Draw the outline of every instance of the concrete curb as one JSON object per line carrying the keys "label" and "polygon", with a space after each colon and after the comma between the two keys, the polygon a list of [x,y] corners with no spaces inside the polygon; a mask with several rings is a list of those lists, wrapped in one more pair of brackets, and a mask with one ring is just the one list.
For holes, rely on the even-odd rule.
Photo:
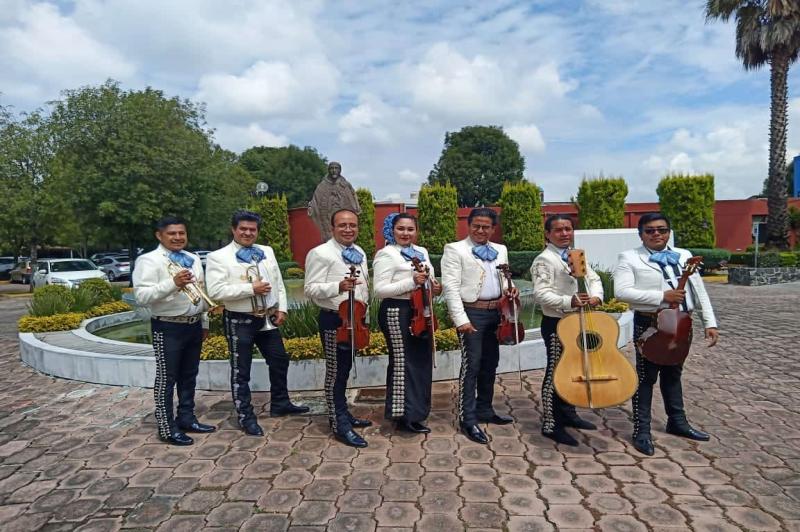
{"label": "concrete curb", "polygon": [[[121,355],[91,352],[60,347],[41,341],[32,333],[19,333],[21,360],[30,367],[51,376],[93,383],[151,388],[154,382],[155,362],[153,355]],[[290,391],[323,390],[325,374],[324,359],[291,361],[288,376],[288,383]],[[349,382],[351,388],[385,386],[388,356],[358,357]],[[225,391],[230,389],[230,361],[201,361],[197,381],[197,390]],[[100,338],[91,333],[101,328],[126,322],[136,318],[135,311],[84,320],[80,329],[71,332],[82,338],[100,343],[129,347],[142,345]],[[522,371],[544,368],[546,363],[544,340],[538,338],[522,342],[519,346],[520,363]],[[436,367],[433,372],[434,381],[452,380],[459,376],[461,351],[444,351],[436,353]],[[268,367],[264,359],[254,359],[251,377],[252,391],[269,391]],[[517,346],[501,346],[497,373],[512,373],[518,371]],[[619,317],[620,332],[619,347],[623,347],[632,339],[633,327],[632,312],[626,312]],[[538,332],[538,328],[527,332]]]}

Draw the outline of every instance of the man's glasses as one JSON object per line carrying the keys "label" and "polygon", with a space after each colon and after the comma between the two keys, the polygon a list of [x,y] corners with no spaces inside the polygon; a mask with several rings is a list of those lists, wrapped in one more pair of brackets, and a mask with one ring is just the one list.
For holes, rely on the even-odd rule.
{"label": "man's glasses", "polygon": [[644,228],[643,231],[645,234],[652,235],[656,233],[660,234],[661,235],[665,235],[669,233],[670,229],[667,227],[658,227],[654,228]]}

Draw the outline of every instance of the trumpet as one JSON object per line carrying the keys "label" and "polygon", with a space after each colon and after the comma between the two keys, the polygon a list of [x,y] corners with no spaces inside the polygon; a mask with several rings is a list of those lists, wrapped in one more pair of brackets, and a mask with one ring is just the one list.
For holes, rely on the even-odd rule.
{"label": "trumpet", "polygon": [[[252,314],[257,317],[263,317],[272,316],[275,311],[275,306],[270,306],[268,303],[268,299],[267,295],[261,294],[254,294],[251,298],[251,304]],[[258,267],[258,263],[254,263],[246,268],[246,276],[249,282],[253,283],[263,281],[262,277]]]}
{"label": "trumpet", "polygon": [[[198,284],[193,282],[186,285],[179,290],[186,295],[193,305],[198,305],[204,301],[209,307],[208,312],[213,313],[220,309],[221,307],[210,299],[210,298]],[[176,262],[170,260],[167,266],[168,274],[173,277],[185,269],[187,269]]]}

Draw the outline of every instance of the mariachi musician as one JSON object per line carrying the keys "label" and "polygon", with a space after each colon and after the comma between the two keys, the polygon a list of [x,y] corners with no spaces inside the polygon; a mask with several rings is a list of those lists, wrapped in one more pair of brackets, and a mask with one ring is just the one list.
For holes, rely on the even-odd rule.
{"label": "mariachi musician", "polygon": [[[412,309],[410,302],[413,291],[431,286],[431,297],[442,292],[442,287],[437,281],[426,249],[415,245],[418,227],[416,218],[408,213],[393,213],[385,218],[383,233],[387,245],[378,251],[373,262],[375,297],[382,299],[379,314],[380,327],[385,337],[389,352],[386,388],[385,417],[395,421],[397,430],[414,433],[429,433],[431,429],[423,424],[430,412],[433,362],[432,342],[430,337],[419,337],[411,334],[412,313],[423,309]],[[425,269],[417,272],[411,261],[416,258]]]}
{"label": "mariachi musician", "polygon": [[[336,439],[347,445],[355,447],[367,447],[367,442],[352,429],[368,427],[372,424],[370,420],[357,418],[349,412],[345,394],[348,378],[353,363],[350,343],[337,343],[337,329],[343,324],[338,311],[341,303],[349,298],[350,292],[354,291],[355,300],[369,304],[369,292],[367,280],[368,268],[366,256],[362,248],[355,244],[358,233],[358,214],[348,209],[340,209],[331,216],[332,238],[311,250],[306,257],[304,291],[307,298],[320,308],[319,319],[319,332],[326,361],[325,396],[328,408],[329,423]],[[350,277],[352,265],[360,277]]]}
{"label": "mariachi musician", "polygon": [[596,425],[579,417],[574,406],[566,402],[555,393],[553,375],[562,353],[562,345],[557,333],[557,325],[562,317],[583,307],[593,307],[602,303],[603,297],[602,283],[598,274],[587,265],[586,272],[587,293],[579,293],[577,280],[573,277],[567,261],[569,249],[573,241],[574,231],[572,219],[565,215],[555,214],[547,217],[544,226],[547,246],[532,263],[531,272],[535,300],[542,308],[541,334],[545,342],[547,353],[547,366],[542,385],[542,434],[559,443],[577,447],[578,441],[566,431],[566,427],[595,431]]}
{"label": "mariachi musician", "polygon": [[709,441],[709,435],[692,427],[686,419],[681,382],[682,365],[663,365],[652,362],[644,357],[636,341],[650,327],[657,323],[657,312],[675,303],[690,313],[694,310],[699,312],[709,347],[717,343],[719,336],[715,316],[701,277],[697,272],[689,277],[688,290],[677,289],[683,266],[692,254],[687,250],[668,247],[671,228],[668,218],[659,212],[643,215],[638,223],[638,230],[643,246],[620,253],[614,273],[615,294],[616,298],[629,304],[634,311],[634,342],[636,346],[636,367],[639,379],[639,387],[633,398],[633,443],[635,448],[646,455],[654,455],[654,448],[651,435],[651,408],[653,387],[660,374],[660,386],[668,420],[665,428],[668,433],[699,441]]}
{"label": "mariachi musician", "polygon": [[[203,271],[199,257],[184,250],[188,242],[186,221],[179,217],[169,216],[157,222],[155,235],[160,244],[156,249],[139,257],[136,262],[132,278],[136,302],[150,308],[153,345],[156,362],[156,372],[154,388],[155,415],[160,440],[175,445],[191,445],[194,441],[185,432],[206,433],[213,432],[216,427],[198,422],[194,412],[194,396],[202,343],[208,334],[207,303],[201,299],[196,301],[187,296],[187,286],[194,285],[200,288],[203,283]],[[173,408],[173,394],[176,387],[178,397],[177,418]]]}
{"label": "mariachi musician", "polygon": [[[513,418],[495,413],[492,405],[496,372],[499,360],[499,345],[497,330],[501,320],[499,308],[503,293],[501,277],[497,267],[508,262],[506,246],[489,241],[498,223],[497,214],[490,208],[474,208],[468,216],[468,237],[460,241],[447,244],[444,249],[441,264],[442,282],[450,316],[457,329],[462,353],[458,395],[458,418],[462,432],[471,440],[483,444],[488,444],[488,438],[478,423],[508,424],[513,422]],[[514,286],[506,295],[513,298],[518,297],[518,290]]]}
{"label": "mariachi musician", "polygon": [[273,417],[309,412],[308,406],[294,405],[290,400],[287,385],[289,358],[278,326],[285,320],[287,309],[286,289],[273,250],[269,246],[256,244],[262,218],[257,213],[241,210],[233,214],[231,222],[232,241],[226,246],[209,254],[207,258],[207,275],[209,295],[225,306],[223,321],[231,358],[231,390],[239,426],[247,435],[262,436],[264,431],[259,425],[252,404],[250,387],[253,347],[257,346],[269,367],[270,391],[270,413]]}

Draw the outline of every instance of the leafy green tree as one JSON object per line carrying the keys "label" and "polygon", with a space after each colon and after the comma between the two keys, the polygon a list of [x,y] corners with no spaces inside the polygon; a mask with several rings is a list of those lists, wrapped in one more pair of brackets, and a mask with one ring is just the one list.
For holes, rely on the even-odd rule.
{"label": "leafy green tree", "polygon": [[504,182],[518,182],[522,180],[525,163],[517,143],[507,136],[500,126],[467,126],[456,132],[447,132],[445,136],[444,148],[438,161],[429,175],[428,180],[430,184],[452,183],[456,188],[458,205],[462,207],[471,207],[495,204],[500,197]]}
{"label": "leafy green tree", "polygon": [[533,183],[524,180],[517,183],[505,183],[499,202],[502,209],[500,217],[504,243],[508,246],[509,251],[525,251],[540,250],[544,248],[543,220],[541,200],[541,189]]}
{"label": "leafy green tree", "polygon": [[304,206],[310,201],[316,187],[320,181],[327,173],[327,161],[313,147],[306,147],[302,149],[293,145],[286,147],[254,147],[242,152],[239,161],[242,166],[259,181],[267,182],[271,193],[286,194],[289,208]]}
{"label": "leafy green tree", "polygon": [[661,212],[669,218],[674,235],[676,245],[686,248],[713,248],[715,243],[714,208],[715,199],[714,192],[714,176],[709,174],[701,175],[687,175],[673,174],[665,177],[661,180],[657,188]]}
{"label": "leafy green tree", "polygon": [[278,262],[291,261],[292,257],[288,227],[288,218],[287,199],[284,194],[265,196],[256,200],[250,209],[262,216],[262,223],[259,232],[258,243],[268,245],[273,249]]}
{"label": "leafy green tree", "polygon": [[442,254],[444,246],[456,239],[457,229],[457,212],[458,208],[456,188],[446,182],[445,184],[423,185],[419,192],[418,203],[418,217],[419,229],[418,244],[426,248],[430,254]]}
{"label": "leafy green tree", "polygon": [[577,198],[572,199],[579,212],[579,224],[581,229],[593,229],[624,228],[625,201],[628,193],[628,188],[623,178],[605,177],[601,175],[599,177],[588,179],[584,178],[579,187]]}
{"label": "leafy green tree", "polygon": [[357,188],[356,194],[361,210],[359,217],[359,230],[356,242],[365,252],[368,258],[373,258],[376,252],[375,233],[375,209],[372,192],[365,188]]}
{"label": "leafy green tree", "polygon": [[51,171],[51,165],[55,146],[47,120],[38,111],[17,119],[4,109],[0,108],[0,186],[3,191],[3,200],[0,204],[0,239],[16,253],[25,246],[32,260],[36,260],[39,246],[55,243],[55,238],[69,223],[69,216],[54,189]]}
{"label": "leafy green tree", "polygon": [[[55,159],[55,167],[65,198],[69,203],[78,222],[128,244],[132,259],[138,245],[152,242],[153,222],[166,214],[175,213],[203,223],[208,202],[200,201],[209,191],[208,171],[224,157],[220,153],[216,159],[210,131],[205,128],[202,107],[187,100],[165,97],[161,91],[148,88],[142,91],[123,91],[116,82],[109,81],[100,86],[64,91],[62,101],[55,102],[51,120],[59,144]],[[219,197],[227,195],[227,185],[218,180],[214,192]]]}
{"label": "leafy green tree", "polygon": [[787,249],[789,220],[787,208],[787,186],[785,176],[786,141],[788,124],[788,75],[791,64],[796,61],[800,52],[800,5],[797,1],[783,0],[706,0],[706,19],[720,19],[727,22],[733,16],[736,20],[736,54],[747,70],[757,69],[768,64],[771,78],[768,190],[767,244],[782,249]]}

